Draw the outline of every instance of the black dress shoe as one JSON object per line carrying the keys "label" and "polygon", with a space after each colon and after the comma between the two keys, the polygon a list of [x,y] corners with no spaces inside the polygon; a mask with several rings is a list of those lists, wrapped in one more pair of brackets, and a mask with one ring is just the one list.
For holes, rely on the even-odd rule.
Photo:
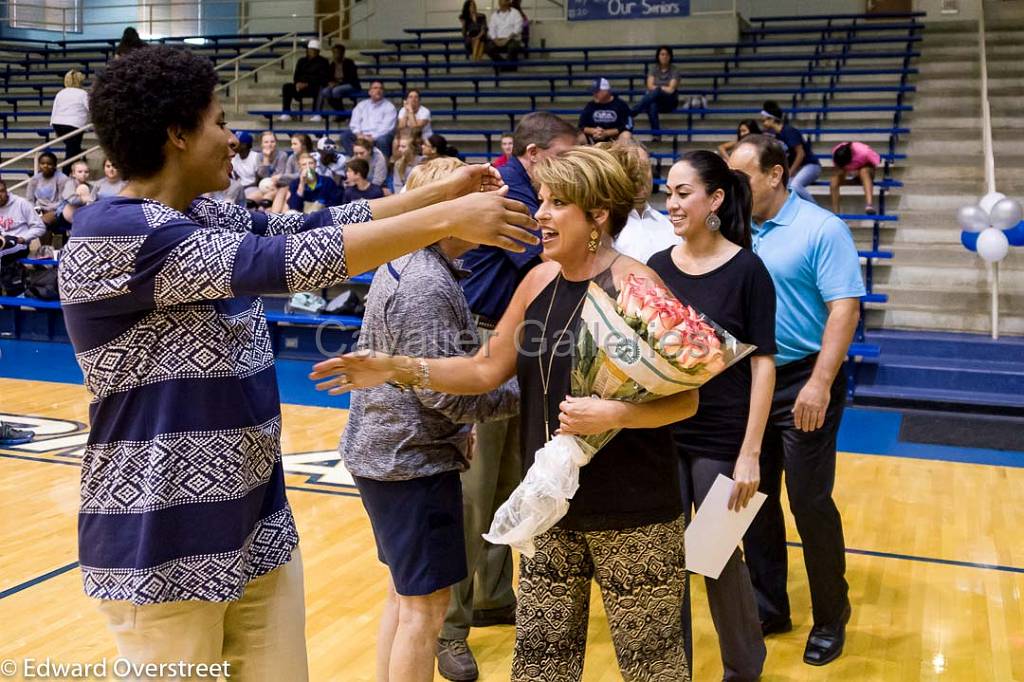
{"label": "black dress shoe", "polygon": [[760,622],[763,636],[786,633],[791,631],[793,627],[791,619],[787,618],[782,618],[764,621]]}
{"label": "black dress shoe", "polygon": [[841,655],[845,642],[845,627],[851,616],[851,607],[847,605],[838,623],[820,626],[816,625],[811,629],[807,642],[803,658],[804,662],[810,665],[821,666],[826,665]]}

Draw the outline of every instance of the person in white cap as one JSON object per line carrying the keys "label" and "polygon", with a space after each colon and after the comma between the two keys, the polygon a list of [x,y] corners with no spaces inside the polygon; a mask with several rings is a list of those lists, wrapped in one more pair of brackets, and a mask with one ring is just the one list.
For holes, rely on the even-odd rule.
{"label": "person in white cap", "polygon": [[[307,45],[306,56],[299,59],[296,64],[292,82],[287,83],[282,86],[282,108],[283,112],[278,119],[282,121],[291,121],[290,111],[293,100],[298,100],[301,109],[303,99],[308,98],[316,101],[323,87],[328,83],[330,75],[330,65],[326,59],[320,55],[320,41],[312,38]],[[319,114],[314,114],[309,120],[316,121],[322,120]]]}
{"label": "person in white cap", "polygon": [[630,138],[633,127],[633,119],[628,105],[612,93],[611,84],[605,77],[594,78],[592,85],[593,98],[585,107],[579,117],[578,127],[586,136],[589,143],[619,140],[625,141]]}

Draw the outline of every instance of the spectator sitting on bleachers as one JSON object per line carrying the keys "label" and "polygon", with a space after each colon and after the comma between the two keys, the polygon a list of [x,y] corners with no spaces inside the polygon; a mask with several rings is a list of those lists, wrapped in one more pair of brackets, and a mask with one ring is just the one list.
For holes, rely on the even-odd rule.
{"label": "spectator sitting on bleachers", "polygon": [[586,136],[589,143],[619,140],[626,142],[631,136],[633,122],[629,106],[611,92],[611,83],[605,78],[597,77],[592,84],[593,98],[584,108],[579,117],[578,127]]}
{"label": "spectator sitting on bleachers", "polygon": [[56,224],[59,213],[59,207],[65,184],[69,178],[57,169],[57,158],[52,152],[46,151],[40,154],[38,158],[38,166],[39,170],[30,180],[27,187],[26,198],[36,209],[47,228],[51,228]]}
{"label": "spectator sitting on bleachers", "polygon": [[820,163],[813,152],[811,144],[796,127],[785,121],[784,114],[777,102],[770,100],[764,102],[761,114],[763,127],[765,131],[781,141],[786,148],[788,168],[790,180],[788,188],[807,201],[815,201],[807,188],[817,180],[821,173]]}
{"label": "spectator sitting on bleachers", "polygon": [[504,71],[514,71],[522,48],[522,32],[524,20],[522,13],[512,7],[510,0],[499,0],[499,7],[492,14],[489,24],[486,51],[492,61],[506,61],[513,63],[500,69]]}
{"label": "spectator sitting on bleachers", "polygon": [[58,219],[54,227],[54,231],[63,234],[68,232],[72,229],[74,212],[79,208],[95,201],[94,190],[89,181],[90,169],[86,161],[77,161],[72,164],[71,175],[64,186]]}
{"label": "spectator sitting on bleachers", "polygon": [[46,227],[30,202],[23,198],[9,193],[5,182],[0,178],[0,292],[9,296],[17,296],[24,292],[23,269],[18,260],[26,256],[33,241],[46,235]]}
{"label": "spectator sitting on bleachers", "polygon": [[648,202],[653,188],[653,177],[649,154],[643,146],[633,141],[614,143],[608,142],[597,144],[612,154],[634,182],[636,190],[633,209],[629,213],[625,226],[612,243],[615,250],[644,264],[655,254],[677,244],[681,241],[669,219]]}
{"label": "spectator sitting on bleachers", "polygon": [[142,40],[134,27],[130,26],[124,29],[120,41],[116,47],[114,54],[115,59],[128,53],[129,52],[147,47],[147,43]]}
{"label": "spectator sitting on bleachers", "polygon": [[[651,128],[656,131],[660,130],[660,114],[674,111],[678,105],[679,96],[677,90],[680,80],[680,75],[672,63],[673,53],[671,47],[664,45],[658,48],[656,55],[656,64],[647,75],[646,84],[646,93],[639,103],[633,108],[631,114],[635,118],[642,113],[646,113],[649,118]],[[660,134],[655,132],[652,139],[656,142],[660,140]]]}
{"label": "spectator sitting on bleachers", "polygon": [[[330,66],[326,59],[320,55],[320,40],[312,39],[307,44],[306,56],[299,59],[296,64],[292,82],[286,83],[282,86],[282,109],[286,112],[291,111],[292,100],[298,100],[301,111],[302,100],[308,97],[312,99],[314,103],[318,100],[321,92],[328,82],[330,75]],[[287,112],[279,116],[279,121],[290,121],[291,117]],[[315,115],[310,119],[316,121],[323,120],[319,115]]]}
{"label": "spectator sitting on bleachers", "polygon": [[246,198],[257,202],[261,208],[270,208],[278,192],[288,186],[279,184],[279,178],[284,173],[288,159],[288,153],[279,149],[276,134],[272,131],[265,131],[260,135],[261,149],[257,154],[256,174],[257,186],[246,190]]}
{"label": "spectator sitting on bleachers", "polygon": [[832,156],[834,164],[834,173],[830,183],[831,189],[832,211],[838,214],[840,210],[840,189],[841,185],[848,182],[853,183],[859,179],[863,187],[865,196],[865,214],[873,215],[877,212],[873,205],[874,177],[877,166],[881,165],[881,157],[875,150],[865,143],[857,142],[844,142],[835,146],[832,151]]}
{"label": "spectator sitting on bleachers", "polygon": [[719,145],[718,149],[719,153],[723,158],[727,159],[737,144],[746,136],[752,134],[761,134],[761,130],[757,122],[752,119],[744,119],[738,125],[735,141],[728,141]]}
{"label": "spectator sitting on bleachers", "polygon": [[287,158],[285,170],[275,181],[281,188],[275,197],[271,212],[276,213],[283,213],[286,209],[290,185],[300,177],[300,171],[298,160],[302,154],[312,154],[314,150],[313,141],[307,133],[293,133],[290,139],[291,154]]}
{"label": "spectator sitting on bleachers", "polygon": [[[85,77],[83,73],[75,69],[71,69],[64,76],[64,88],[57,92],[53,100],[50,123],[57,137],[64,136],[86,125],[89,117],[89,109],[88,94],[82,87]],[[82,150],[82,141],[84,132],[65,139],[65,161],[79,155]],[[68,172],[70,169],[66,163],[61,171]]]}
{"label": "spectator sitting on bleachers", "polygon": [[120,175],[119,170],[110,159],[104,159],[104,177],[93,184],[93,194],[94,200],[115,196],[121,192],[127,183]]}
{"label": "spectator sitting on bleachers", "polygon": [[359,102],[353,110],[348,129],[341,132],[341,141],[346,153],[351,156],[356,137],[369,138],[385,155],[390,154],[398,113],[396,107],[385,98],[383,84],[376,80],[371,83],[369,91],[369,98]]}
{"label": "spectator sitting on bleachers", "polygon": [[478,11],[475,0],[465,0],[459,18],[467,56],[475,61],[482,59],[484,52],[484,47],[487,36],[487,23],[486,16]]}
{"label": "spectator sitting on bleachers", "polygon": [[364,159],[356,158],[349,161],[346,166],[346,180],[342,203],[350,203],[354,201],[365,199],[375,199],[383,197],[384,193],[381,187],[368,181],[369,165]]}
{"label": "spectator sitting on bleachers", "polygon": [[401,192],[413,170],[419,161],[419,153],[418,149],[422,142],[419,137],[408,132],[398,137],[396,153],[392,155],[392,165],[391,180],[392,192],[396,194]]}
{"label": "spectator sitting on bleachers", "polygon": [[431,125],[431,111],[420,103],[420,91],[414,88],[408,90],[402,108],[398,114],[396,132],[396,136],[400,136],[405,132],[413,132],[423,139],[429,138],[433,133]]}
{"label": "spectator sitting on bleachers", "polygon": [[449,144],[444,136],[439,134],[435,134],[424,140],[421,150],[423,158],[425,161],[443,157],[454,157],[458,158],[460,155],[457,149]]}
{"label": "spectator sitting on bleachers", "polygon": [[[325,87],[321,89],[320,94],[314,107],[318,111],[323,109],[325,104],[332,109],[344,109],[344,97],[350,97],[354,100],[356,95],[361,92],[361,86],[355,62],[351,59],[345,57],[346,51],[346,46],[342,44],[336,44],[332,47],[333,59],[330,65],[330,77]],[[319,120],[318,116],[312,120]]]}
{"label": "spectator sitting on bleachers", "polygon": [[288,206],[290,210],[307,214],[328,207],[338,205],[340,201],[339,189],[334,181],[329,177],[316,173],[317,161],[309,154],[302,154],[299,159],[300,177],[290,185],[290,193],[288,199]]}
{"label": "spectator sitting on bleachers", "polygon": [[317,140],[316,151],[311,154],[317,164],[317,173],[330,178],[338,185],[343,184],[346,174],[346,163],[348,159],[345,155],[338,152],[337,145],[333,139],[325,136]]}
{"label": "spectator sitting on bleachers", "polygon": [[494,168],[499,168],[507,164],[512,155],[514,144],[514,137],[512,133],[507,133],[502,135],[500,143],[502,152],[502,155],[496,158],[492,164]]}
{"label": "spectator sitting on bleachers", "polygon": [[250,133],[242,131],[236,134],[238,142],[236,148],[236,154],[232,157],[231,162],[234,175],[241,185],[248,199],[251,190],[255,189],[258,182],[256,173],[260,162],[259,154],[252,152],[253,137]]}
{"label": "spectator sitting on bleachers", "polygon": [[353,146],[353,158],[358,158],[366,161],[369,167],[369,173],[368,177],[372,184],[383,187],[387,179],[387,159],[381,151],[368,138],[358,138]]}

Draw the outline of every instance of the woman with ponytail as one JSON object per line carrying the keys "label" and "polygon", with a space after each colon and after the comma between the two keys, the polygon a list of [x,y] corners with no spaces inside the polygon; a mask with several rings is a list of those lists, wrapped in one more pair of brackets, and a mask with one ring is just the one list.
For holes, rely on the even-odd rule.
{"label": "woman with ponytail", "polygon": [[[677,297],[699,310],[742,342],[757,345],[754,355],[738,363],[702,387],[697,415],[673,426],[673,434],[681,460],[684,508],[699,507],[719,473],[734,479],[729,509],[744,508],[757,490],[760,477],[760,448],[773,394],[775,370],[775,290],[768,270],[751,249],[751,189],[747,175],[730,169],[722,158],[709,151],[695,151],[685,154],[671,169],[667,179],[669,219],[683,243],[655,254],[648,263]],[[717,580],[705,580],[711,613],[719,638],[725,680],[756,680],[761,672],[766,653],[750,575],[738,548]],[[689,600],[683,608],[684,631],[690,636]]]}

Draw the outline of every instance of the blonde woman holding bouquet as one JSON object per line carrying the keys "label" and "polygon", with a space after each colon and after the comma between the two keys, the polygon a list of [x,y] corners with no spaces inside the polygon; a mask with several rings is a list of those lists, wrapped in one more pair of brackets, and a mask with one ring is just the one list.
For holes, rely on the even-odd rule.
{"label": "blonde woman holding bouquet", "polygon": [[682,510],[677,463],[667,425],[694,415],[698,403],[695,390],[641,404],[570,397],[570,375],[584,297],[591,280],[613,295],[631,273],[658,281],[655,274],[645,266],[612,250],[612,240],[625,224],[635,194],[633,183],[612,155],[601,149],[578,147],[537,164],[533,177],[540,185],[541,205],[535,216],[541,228],[546,261],[526,275],[487,346],[473,357],[432,359],[366,354],[330,359],[316,366],[312,379],[330,379],[319,386],[337,393],[387,382],[453,394],[477,394],[491,391],[515,375],[521,388],[521,435],[524,472],[533,464],[534,453],[556,433],[587,435],[623,428],[580,472],[580,486],[560,523],[535,538],[536,554],[521,561],[512,679],[569,682],[582,679],[592,579],[599,583],[619,664],[625,680],[672,682],[691,679],[681,631],[681,612],[685,590]]}
{"label": "blonde woman holding bouquet", "polygon": [[[671,169],[667,180],[669,217],[678,236],[685,238],[680,244],[655,254],[648,262],[675,296],[704,313],[741,342],[758,346],[754,352],[702,386],[700,406],[695,416],[672,427],[681,460],[684,502],[687,512],[692,504],[699,507],[719,473],[734,479],[730,509],[745,507],[759,487],[761,443],[772,399],[775,374],[775,290],[768,270],[751,249],[751,188],[746,174],[731,170],[723,159],[710,151],[696,151],[685,154]],[[766,654],[751,578],[738,548],[717,580],[705,579],[711,613],[718,634],[725,680],[752,681],[759,678]],[[688,601],[683,616],[689,650],[690,617]]]}

